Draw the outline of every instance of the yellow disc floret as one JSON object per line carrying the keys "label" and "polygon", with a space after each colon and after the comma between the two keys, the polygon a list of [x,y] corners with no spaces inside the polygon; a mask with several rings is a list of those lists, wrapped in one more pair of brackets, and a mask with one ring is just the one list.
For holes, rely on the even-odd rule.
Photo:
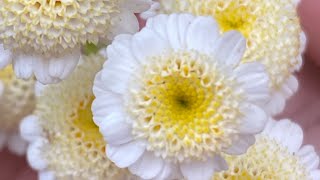
{"label": "yellow disc floret", "polygon": [[108,35],[108,31],[111,25],[111,17],[119,13],[118,0],[112,0],[104,1],[96,0],[0,0],[0,42],[2,43],[8,48],[25,52],[34,51],[40,54],[49,52],[56,53],[61,53],[68,48],[74,48],[80,44],[84,44],[87,42],[97,43],[99,39],[106,38]]}
{"label": "yellow disc floret", "polygon": [[305,167],[301,164],[297,155],[294,155],[288,151],[288,149],[284,147],[275,141],[269,139],[265,137],[260,137],[256,139],[256,144],[249,148],[248,152],[246,154],[238,156],[226,156],[227,161],[229,165],[229,170],[222,172],[216,174],[212,179],[215,180],[272,180],[278,179],[285,180],[299,180],[308,179],[308,174]]}
{"label": "yellow disc floret", "polygon": [[301,64],[301,42],[300,38],[302,31],[299,23],[299,19],[296,10],[296,5],[290,0],[168,0],[161,0],[162,10],[167,13],[178,12],[188,12],[196,15],[213,16],[217,21],[222,32],[230,30],[239,30],[247,39],[247,50],[241,62],[261,61],[267,67],[271,80],[270,86],[274,89],[279,90],[289,77],[293,71],[297,69]]}
{"label": "yellow disc floret", "polygon": [[144,67],[141,73],[143,76],[143,82],[140,88],[132,90],[132,98],[128,103],[128,110],[135,117],[133,133],[137,138],[144,137],[149,141],[147,148],[163,156],[183,158],[192,157],[201,158],[205,154],[209,154],[217,151],[229,146],[237,132],[236,128],[238,123],[238,119],[241,115],[239,109],[239,105],[242,97],[242,93],[233,89],[237,84],[233,77],[229,77],[220,70],[214,65],[207,63],[211,61],[210,57],[194,52],[179,52],[166,56],[154,57],[150,63]]}
{"label": "yellow disc floret", "polygon": [[14,132],[18,130],[19,124],[22,119],[29,114],[31,114],[35,107],[35,98],[34,96],[35,80],[31,78],[31,79],[25,81],[17,78],[14,73],[12,66],[7,66],[6,68],[0,71],[0,83],[3,83],[3,93],[0,97],[0,127],[1,131],[10,132]]}
{"label": "yellow disc floret", "polygon": [[76,71],[65,81],[57,85],[51,85],[45,88],[39,100],[35,114],[39,117],[41,126],[49,143],[42,148],[42,153],[48,164],[47,170],[54,172],[55,176],[59,179],[116,179],[126,173],[126,170],[122,170],[118,168],[106,157],[105,150],[106,143],[103,138],[93,120],[91,109],[91,105],[94,98],[91,88],[92,87],[95,73],[102,67],[103,57],[98,55],[91,55],[84,58],[81,65],[77,67]]}

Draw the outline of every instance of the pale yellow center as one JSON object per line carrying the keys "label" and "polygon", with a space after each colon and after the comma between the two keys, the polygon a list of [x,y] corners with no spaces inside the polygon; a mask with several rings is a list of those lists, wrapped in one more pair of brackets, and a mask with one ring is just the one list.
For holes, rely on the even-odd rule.
{"label": "pale yellow center", "polygon": [[137,138],[144,137],[148,138],[149,144],[148,149],[156,151],[169,158],[173,158],[177,155],[184,157],[194,157],[201,158],[203,154],[214,152],[223,147],[230,145],[230,141],[237,132],[236,128],[238,123],[237,119],[240,115],[239,110],[239,102],[242,96],[236,93],[233,88],[236,84],[232,77],[225,77],[218,69],[207,63],[210,62],[210,58],[195,52],[191,53],[187,53],[182,52],[172,54],[167,57],[155,57],[149,61],[154,62],[147,65],[141,73],[143,76],[143,84],[140,90],[132,89],[132,99],[129,103],[128,111],[133,115],[135,119],[133,133]]}
{"label": "pale yellow center", "polygon": [[0,42],[7,48],[18,52],[27,53],[32,52],[48,56],[69,52],[72,48],[78,48],[88,42],[97,44],[100,39],[106,39],[110,34],[110,27],[113,25],[112,18],[119,15],[119,2],[115,0],[102,1],[100,0],[18,0],[2,0],[0,8]]}
{"label": "pale yellow center", "polygon": [[2,94],[0,97],[0,120],[1,128],[0,126],[1,131],[9,132],[9,133],[18,131],[20,121],[26,116],[32,113],[35,107],[34,87],[35,83],[35,79],[24,80],[18,79],[15,75],[14,71],[11,65],[10,65],[0,71],[0,80],[4,87]]}
{"label": "pale yellow center", "polygon": [[227,160],[229,167],[227,171],[217,173],[213,176],[212,180],[278,180],[304,180],[308,179],[308,174],[305,168],[300,161],[299,157],[294,154],[289,152],[286,147],[283,146],[275,141],[268,138],[268,137],[261,136],[256,138],[256,142],[253,146],[249,148],[246,154],[238,156],[230,156],[226,155],[225,157]]}

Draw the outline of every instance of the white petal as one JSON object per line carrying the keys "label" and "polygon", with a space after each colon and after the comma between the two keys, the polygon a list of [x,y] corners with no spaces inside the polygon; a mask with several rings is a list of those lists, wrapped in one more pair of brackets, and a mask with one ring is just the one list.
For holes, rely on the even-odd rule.
{"label": "white petal", "polygon": [[191,180],[210,180],[212,177],[214,173],[215,169],[215,163],[214,158],[209,158],[205,161],[200,161],[192,160],[189,162],[185,162],[180,164],[180,168],[183,175],[186,179]]}
{"label": "white petal", "polygon": [[0,44],[0,69],[2,69],[12,62],[12,52],[9,50],[5,50],[3,44]]}
{"label": "white petal", "polygon": [[134,57],[132,51],[131,43],[132,39],[132,35],[123,34],[115,37],[115,38],[111,45],[108,46],[106,50],[107,52],[107,57],[108,61],[105,62],[112,61],[121,62],[122,64],[126,64],[127,68],[130,69],[134,69],[137,67],[138,63]]}
{"label": "white petal", "polygon": [[140,13],[140,17],[145,20],[149,18],[153,17],[157,15],[159,10],[160,10],[161,6],[159,2],[157,2],[153,1],[150,7],[147,11]]}
{"label": "white petal", "polygon": [[222,156],[218,155],[215,155],[213,161],[214,159],[214,168],[215,172],[218,172],[228,170],[228,165],[226,161]]}
{"label": "white petal", "polygon": [[53,57],[49,59],[49,74],[51,77],[61,79],[61,80],[66,78],[75,68],[79,61],[80,57],[80,48],[75,48],[75,49],[63,55],[57,56],[58,57]]}
{"label": "white petal", "polygon": [[277,121],[276,121],[270,117],[268,118],[270,119],[268,119],[265,127],[262,133],[260,134],[267,134],[271,133],[271,132],[276,125],[277,123]]}
{"label": "white petal", "polygon": [[29,145],[27,152],[27,157],[29,164],[33,169],[38,170],[40,171],[45,169],[46,167],[47,169],[47,162],[45,158],[43,157],[42,153],[43,145],[44,147],[47,143],[47,140],[46,140],[42,138],[39,138],[34,141],[34,142]]}
{"label": "white petal", "polygon": [[179,175],[179,170],[176,164],[175,164],[168,162],[164,162],[164,164],[162,170],[158,173],[156,177],[152,178],[155,180],[172,179],[178,179],[177,176],[178,173]]}
{"label": "white petal", "polygon": [[295,76],[291,75],[288,79],[283,85],[281,89],[281,92],[285,98],[286,99],[287,99],[292,96],[295,92],[297,92],[299,84],[297,78]]}
{"label": "white petal", "polygon": [[265,67],[260,63],[254,62],[252,63],[246,63],[239,66],[235,69],[234,73],[236,77],[238,82],[241,83],[241,84],[245,91],[248,101],[257,104],[261,105],[265,105],[270,98],[269,83],[269,79],[268,75],[265,70]]}
{"label": "white petal", "polygon": [[115,94],[111,92],[110,92],[108,88],[108,85],[104,83],[104,82],[101,78],[102,71],[101,71],[97,73],[95,78],[93,88],[93,92],[95,96],[96,97],[103,96],[107,93],[110,94],[108,93]]}
{"label": "white petal", "polygon": [[[121,10],[120,14],[114,17],[111,21],[114,23],[111,29],[110,30],[111,34],[108,38],[111,40],[116,36],[120,34],[131,34],[135,33],[139,31],[139,23],[137,18],[134,14],[134,13],[122,10]],[[126,2],[129,4],[132,4],[128,2]]]}
{"label": "white petal", "polygon": [[265,112],[259,107],[255,105],[251,104],[244,104],[241,108],[241,112],[242,112],[244,116],[241,120],[241,125],[240,123],[239,131],[244,134],[256,134],[261,132],[264,128],[268,120],[268,118]]}
{"label": "white petal", "polygon": [[37,80],[43,84],[47,84],[56,83],[60,81],[60,80],[61,79],[50,76],[49,71],[49,61],[44,59],[40,59],[40,57],[38,58],[33,60],[33,65],[34,75],[36,76]]}
{"label": "white petal", "polygon": [[158,36],[159,36],[163,39],[166,40],[168,39],[167,28],[168,20],[169,16],[164,14],[161,14],[149,19],[148,20],[146,23],[146,28],[150,28],[151,29],[155,32],[156,32]]}
{"label": "white petal", "polygon": [[33,72],[33,62],[35,58],[37,61],[41,61],[42,60],[38,58],[40,57],[35,57],[30,55],[22,54],[18,54],[20,55],[16,55],[12,58],[14,59],[13,64],[14,70],[17,77],[20,78],[27,79],[31,77]]}
{"label": "white petal", "polygon": [[107,116],[105,118],[99,125],[100,131],[103,135],[106,141],[111,145],[120,145],[126,143],[127,143],[133,139],[132,134],[132,125],[125,121],[127,120],[125,119],[126,115],[121,112],[117,111],[119,112],[112,112]]}
{"label": "white petal", "polygon": [[128,167],[137,161],[141,156],[144,152],[146,147],[145,143],[140,141],[133,141],[131,142],[126,144],[118,145],[120,146],[111,145],[107,145],[106,152],[107,155],[109,159],[115,163],[118,167],[123,168]]}
{"label": "white petal", "polygon": [[124,94],[127,90],[127,88],[132,76],[133,76],[134,70],[129,68],[125,66],[122,62],[110,60],[105,62],[104,67],[101,72],[101,78],[103,84],[107,85],[107,89],[115,93],[122,94]]}
{"label": "white petal", "polygon": [[42,129],[39,123],[39,120],[37,116],[31,115],[26,117],[21,121],[20,128],[20,133],[23,139],[29,142],[35,141],[37,138],[41,137],[42,131]]}
{"label": "white petal", "polygon": [[188,49],[192,49],[209,54],[210,52],[211,54],[214,48],[217,44],[217,39],[220,37],[219,32],[218,26],[215,20],[211,17],[197,17],[188,28],[187,37],[186,35]]}
{"label": "white petal", "polygon": [[41,180],[55,180],[55,177],[54,172],[50,171],[42,171],[38,173],[38,179]]}
{"label": "white petal", "polygon": [[243,134],[245,135],[239,135],[238,139],[234,141],[232,145],[227,149],[224,152],[231,155],[240,155],[246,153],[249,147],[253,145],[255,142],[255,137],[252,135],[247,135]]}
{"label": "white petal", "polygon": [[284,96],[278,92],[273,91],[271,94],[271,98],[264,107],[266,112],[271,115],[276,115],[280,113],[284,110],[286,102]]}
{"label": "white petal", "polygon": [[309,171],[317,169],[319,166],[319,157],[315,151],[314,147],[310,145],[305,145],[307,146],[303,146],[297,153],[297,154],[300,158],[303,165],[304,163],[304,167]]}
{"label": "white petal", "polygon": [[158,56],[163,54],[164,53],[168,52],[169,48],[168,42],[160,37],[155,32],[148,28],[144,28],[138,33],[133,36],[132,46],[133,52],[137,60],[142,64],[149,60],[148,57]]}
{"label": "white petal", "polygon": [[36,81],[35,84],[35,94],[37,97],[41,96],[43,91],[43,90],[48,86],[41,83],[38,81]]}
{"label": "white petal", "polygon": [[129,167],[130,172],[144,179],[150,179],[154,178],[160,173],[163,168],[164,164],[164,162],[160,157],[156,157],[153,152],[145,152],[139,159],[138,161],[137,161]]}
{"label": "white petal", "polygon": [[279,143],[288,148],[289,151],[293,153],[298,151],[302,144],[303,138],[303,132],[300,126],[297,124],[291,121],[286,119],[287,120],[281,120],[275,123],[273,127],[272,127],[267,134],[264,130],[263,134],[275,140]]}
{"label": "white petal", "polygon": [[178,50],[185,49],[187,46],[187,32],[190,25],[193,22],[194,18],[195,17],[189,14],[172,14],[170,15],[169,15],[167,23],[167,31],[168,39],[170,43],[170,45],[174,50]]}
{"label": "white petal", "polygon": [[19,134],[15,134],[11,135],[8,139],[8,148],[10,151],[11,152],[15,154],[20,156],[25,154],[25,153],[27,149],[27,142],[23,139],[22,138]]}
{"label": "white petal", "polygon": [[104,69],[98,74],[102,74],[100,78],[103,82],[102,83],[109,86],[101,86],[103,87],[117,93],[122,93],[126,90],[127,82],[132,78],[130,78],[135,71],[138,65],[137,62],[132,53],[131,43],[132,37],[131,35],[122,35],[116,37],[113,43],[109,47],[108,45],[107,51],[108,61],[106,61],[104,65]]}
{"label": "white petal", "polygon": [[100,86],[104,84],[102,84],[98,77],[100,75],[98,74],[93,88],[94,94],[96,98],[93,102],[92,105],[93,118],[95,123],[99,126],[102,121],[104,121],[106,116],[113,112],[117,112],[121,110],[123,102],[122,103],[121,97],[120,95],[113,93],[110,91],[103,90],[104,87]]}
{"label": "white petal", "polygon": [[229,31],[225,33],[224,33],[222,37],[219,38],[215,47],[214,54],[213,54],[218,62],[221,64],[228,66],[230,65],[233,66],[237,65],[240,61],[246,49],[246,41],[244,37],[240,32],[234,31]]}

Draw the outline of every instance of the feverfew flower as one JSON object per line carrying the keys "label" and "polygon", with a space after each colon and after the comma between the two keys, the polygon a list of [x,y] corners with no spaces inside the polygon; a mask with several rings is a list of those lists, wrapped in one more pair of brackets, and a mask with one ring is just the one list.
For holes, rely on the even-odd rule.
{"label": "feverfew flower", "polygon": [[151,10],[143,14],[146,16],[153,16],[157,11],[167,13],[188,12],[197,15],[205,16],[209,15],[215,18],[219,24],[221,33],[231,30],[239,30],[247,39],[247,49],[241,61],[248,62],[259,61],[265,65],[269,74],[271,80],[269,85],[272,90],[272,98],[266,107],[269,112],[276,114],[282,111],[285,105],[285,100],[289,98],[298,88],[298,84],[297,79],[293,76],[293,72],[300,69],[302,62],[302,53],[305,47],[306,39],[304,34],[301,29],[296,9],[299,0],[159,0],[159,3],[152,4]]}
{"label": "feverfew flower", "polygon": [[110,40],[118,33],[133,33],[139,30],[139,25],[134,13],[138,13],[143,11],[149,7],[150,0],[0,0],[0,68],[5,66],[12,61],[17,76],[21,78],[28,79],[34,74],[39,81],[43,83],[55,83],[67,77],[75,67],[80,57],[80,47],[86,43],[103,44]]}
{"label": "feverfew flower", "polygon": [[213,177],[213,180],[233,180],[237,179],[242,180],[273,180],[277,179],[286,180],[320,180],[320,170],[318,169],[319,163],[319,157],[316,153],[313,146],[308,145],[302,146],[303,136],[302,129],[296,124],[288,120],[282,120],[278,122],[273,120],[270,120],[267,125],[266,129],[259,135],[257,135],[255,144],[249,148],[246,154],[239,156],[226,156],[230,168],[226,171],[218,173]]}
{"label": "feverfew flower", "polygon": [[216,22],[210,17],[195,17],[188,14],[161,15],[149,19],[145,28],[135,35],[121,35],[116,37],[114,41],[107,49],[107,60],[102,71],[97,74],[93,90],[96,97],[92,107],[95,122],[108,143],[107,148],[107,156],[120,168],[128,167],[131,172],[145,179],[159,179],[180,178],[180,169],[183,176],[188,179],[209,179],[215,171],[219,171],[227,168],[224,160],[220,155],[221,151],[230,154],[243,154],[254,142],[254,135],[262,131],[267,120],[267,116],[261,107],[269,100],[268,77],[262,65],[256,62],[239,64],[245,50],[246,41],[242,35],[235,31],[230,31],[221,36]]}
{"label": "feverfew flower", "polygon": [[41,94],[37,99],[36,109],[33,115],[28,116],[21,124],[20,128],[22,137],[26,140],[30,142],[27,153],[27,157],[31,167],[38,171],[40,179],[119,179],[128,175],[127,170],[118,168],[105,156],[105,147],[106,143],[99,131],[99,129],[93,122],[91,110],[91,104],[94,98],[92,91],[94,76],[101,67],[104,60],[102,56],[96,54],[87,57],[83,57],[81,64],[77,67],[75,71],[68,79],[57,85],[48,85],[42,88]]}
{"label": "feverfew flower", "polygon": [[21,137],[19,133],[19,126],[20,122],[26,115],[30,114],[34,110],[35,104],[35,97],[34,93],[35,87],[35,80],[32,78],[28,80],[24,81],[16,78],[12,66],[8,66],[0,71],[0,149],[7,146],[10,151],[16,154],[20,155],[24,154],[27,146],[25,141]]}

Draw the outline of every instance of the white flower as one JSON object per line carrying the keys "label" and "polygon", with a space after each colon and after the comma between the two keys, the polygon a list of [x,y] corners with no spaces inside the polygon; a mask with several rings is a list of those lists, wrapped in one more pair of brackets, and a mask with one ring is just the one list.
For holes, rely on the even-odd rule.
{"label": "white flower", "polygon": [[247,49],[241,61],[248,62],[258,61],[265,65],[270,77],[270,83],[272,98],[266,107],[267,110],[273,114],[277,114],[284,109],[286,100],[296,92],[298,87],[298,82],[293,73],[301,68],[302,60],[302,56],[306,43],[306,38],[301,28],[296,8],[299,0],[160,0],[153,4],[149,10],[142,15],[146,18],[152,16],[158,13],[171,13],[186,12],[202,16],[212,16],[217,20],[222,32],[230,30],[239,30],[247,39]]}
{"label": "white flower", "polygon": [[21,122],[20,129],[22,137],[30,143],[27,153],[27,157],[31,167],[38,171],[40,180],[57,179],[118,179],[125,178],[129,173],[124,169],[119,169],[106,157],[105,150],[106,143],[99,131],[99,129],[93,122],[91,110],[91,104],[94,97],[92,93],[92,87],[95,73],[101,68],[104,61],[103,57],[99,55],[91,55],[83,57],[80,64],[69,78],[57,85],[49,85],[38,88],[40,91],[40,95],[37,99],[37,104],[34,114],[27,117]]}
{"label": "white flower", "polygon": [[320,180],[320,170],[318,169],[319,163],[319,157],[316,153],[313,146],[309,145],[302,146],[303,138],[303,131],[298,125],[288,120],[284,120],[278,121],[270,120],[267,125],[266,129],[259,135],[257,135],[255,144],[249,148],[246,154],[239,156],[226,156],[230,169],[226,171],[218,173],[213,177],[213,180],[219,180],[223,179],[227,180],[242,179],[250,180],[248,179],[274,180],[276,179],[287,180]]}
{"label": "white flower", "polygon": [[14,73],[12,66],[8,66],[0,71],[0,134],[0,149],[7,145],[9,150],[14,153],[20,155],[24,155],[26,148],[26,142],[20,137],[19,130],[19,124],[22,119],[33,111],[35,106],[35,96],[34,98],[35,81],[34,79],[24,80],[17,79]]}
{"label": "white flower", "polygon": [[134,33],[139,30],[139,23],[134,13],[142,12],[150,7],[151,0],[52,0],[0,0],[0,68],[11,62],[13,63],[16,75],[20,78],[28,79],[34,74],[39,81],[45,84],[50,83],[56,83],[67,77],[74,69],[80,57],[80,47],[86,43],[105,44],[115,36],[120,33]]}
{"label": "white flower", "polygon": [[128,167],[131,172],[145,179],[163,179],[178,175],[180,170],[187,179],[208,179],[216,171],[226,169],[225,162],[219,153],[240,154],[245,153],[248,147],[254,143],[254,135],[262,131],[267,120],[267,115],[261,108],[269,100],[268,77],[262,64],[256,63],[247,63],[239,64],[245,50],[246,41],[242,35],[235,31],[230,31],[221,36],[216,22],[210,17],[195,17],[188,14],[161,15],[149,19],[145,28],[134,35],[119,35],[107,49],[107,60],[102,71],[97,74],[93,90],[96,97],[92,108],[95,122],[108,143],[107,150],[108,157],[119,167]]}

